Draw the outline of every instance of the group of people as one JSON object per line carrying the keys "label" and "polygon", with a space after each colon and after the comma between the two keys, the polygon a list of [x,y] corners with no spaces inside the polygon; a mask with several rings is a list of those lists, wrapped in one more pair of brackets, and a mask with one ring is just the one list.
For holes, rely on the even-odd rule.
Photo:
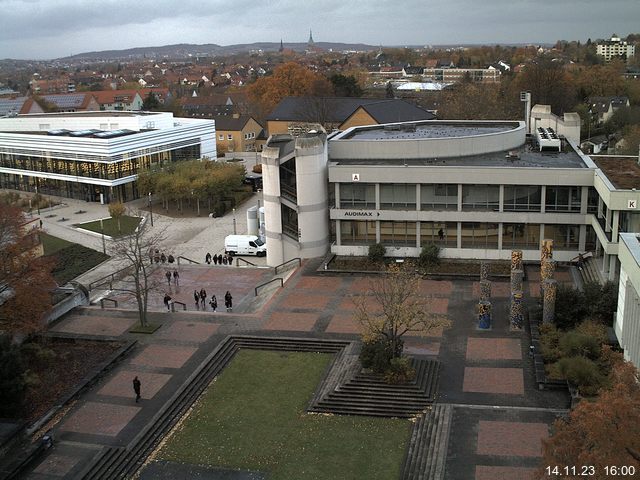
{"label": "group of people", "polygon": [[167,279],[168,284],[170,287],[172,278],[173,278],[174,284],[175,286],[179,286],[179,274],[176,268],[175,270],[174,268],[173,273],[169,270],[166,270],[165,276]]}
{"label": "group of people", "polygon": [[233,257],[230,255],[221,255],[223,254],[217,255],[217,254],[212,256],[210,253],[207,253],[205,257],[205,261],[208,265],[212,263],[215,265],[233,265]]}
{"label": "group of people", "polygon": [[160,263],[164,264],[167,262],[171,264],[174,263],[175,259],[173,255],[169,254],[167,257],[164,252],[160,252],[159,249],[151,249],[149,252],[149,257],[151,265],[155,262],[156,264]]}
{"label": "group of people", "polygon": [[[206,307],[207,292],[203,287],[200,291],[194,290],[194,300],[196,309],[205,311]],[[224,297],[225,302],[225,306],[227,311],[231,311],[233,306],[232,302],[233,298],[230,292],[228,290]],[[213,312],[216,312],[218,307],[217,299],[215,295],[212,295],[208,303],[209,303]]]}

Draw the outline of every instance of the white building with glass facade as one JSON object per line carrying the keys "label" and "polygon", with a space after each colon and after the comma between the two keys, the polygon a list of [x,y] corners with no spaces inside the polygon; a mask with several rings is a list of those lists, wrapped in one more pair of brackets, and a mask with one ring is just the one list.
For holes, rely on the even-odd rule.
{"label": "white building with glass facade", "polygon": [[117,112],[113,111],[36,114],[0,118],[0,188],[8,188],[93,201],[109,201],[115,198],[126,201],[140,197],[135,182],[140,170],[177,161],[203,158],[216,159],[215,126],[214,121],[188,118],[174,118],[171,112]]}
{"label": "white building with glass facade", "polygon": [[[301,137],[276,136],[269,140],[267,154],[263,154],[265,207],[267,229],[268,263],[274,265],[295,257],[319,256],[327,250],[340,255],[366,255],[370,244],[381,243],[387,247],[387,255],[401,257],[418,255],[423,245],[433,242],[440,246],[443,257],[466,259],[509,259],[511,249],[522,249],[525,261],[539,260],[540,242],[546,238],[554,239],[554,259],[568,261],[585,252],[593,252],[605,278],[615,279],[618,271],[618,237],[620,232],[640,231],[640,180],[633,184],[640,175],[637,158],[587,157],[570,141],[548,128],[532,126],[532,132],[527,134],[525,123],[516,121],[425,121],[398,124],[355,127],[331,136],[309,134],[304,141],[319,143],[311,158],[300,149]],[[312,197],[303,205],[296,199],[301,195]],[[622,168],[638,175],[615,175]]]}

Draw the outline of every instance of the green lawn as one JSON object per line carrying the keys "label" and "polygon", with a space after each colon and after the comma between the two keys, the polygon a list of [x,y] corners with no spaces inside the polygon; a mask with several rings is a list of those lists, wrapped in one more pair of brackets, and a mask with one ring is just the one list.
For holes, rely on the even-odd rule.
{"label": "green lawn", "polygon": [[59,285],[63,285],[84,273],[109,258],[109,256],[84,246],[55,237],[45,233],[39,233],[44,249],[45,256],[51,256],[55,258],[55,264],[52,273],[56,281]]}
{"label": "green lawn", "polygon": [[[120,219],[120,232],[118,229],[118,222],[113,218],[105,219],[103,220],[104,230],[104,234],[111,237],[116,237],[130,234],[134,232],[138,225],[141,219],[140,217],[122,216]],[[75,225],[75,226],[98,233],[102,233],[100,220],[89,222]]]}
{"label": "green lawn", "polygon": [[73,243],[57,237],[41,232],[40,237],[44,250],[44,255],[47,256],[51,255],[63,249],[72,245]]}
{"label": "green lawn", "polygon": [[160,459],[178,462],[269,472],[269,480],[323,480],[359,478],[387,480],[399,478],[412,424],[406,420],[350,416],[305,414],[307,404],[331,359],[327,354],[241,350],[199,400],[191,414],[160,451]]}

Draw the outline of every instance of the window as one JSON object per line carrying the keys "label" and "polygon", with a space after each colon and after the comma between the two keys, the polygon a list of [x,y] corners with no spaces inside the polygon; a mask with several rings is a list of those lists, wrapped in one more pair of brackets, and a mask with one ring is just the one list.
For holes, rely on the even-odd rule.
{"label": "window", "polygon": [[424,246],[430,243],[434,243],[443,247],[457,247],[457,222],[421,222],[420,225],[421,245]]}
{"label": "window", "polygon": [[461,231],[462,248],[479,248],[484,249],[488,248],[493,249],[497,249],[498,245],[498,235],[499,231],[498,224],[488,223],[476,223],[464,222],[460,225],[462,226]]}
{"label": "window", "polygon": [[281,203],[282,233],[298,241],[299,236],[298,223],[298,216],[296,211]]}
{"label": "window", "polygon": [[227,140],[233,140],[233,135],[231,134],[227,134]]}
{"label": "window", "polygon": [[545,224],[545,238],[552,238],[554,242],[553,247],[558,250],[578,250],[579,242],[579,225],[557,225]]}
{"label": "window", "polygon": [[374,244],[376,240],[376,228],[375,221],[350,221],[340,220],[341,238],[341,245],[365,245]]}
{"label": "window", "polygon": [[280,187],[281,195],[292,201],[297,201],[297,190],[296,167],[296,159],[293,158],[281,164],[279,168],[280,180]]}
{"label": "window", "polygon": [[458,184],[427,184],[425,185],[421,185],[421,210],[457,210],[458,204]]}
{"label": "window", "polygon": [[546,193],[545,210],[549,212],[580,212],[581,194],[581,187],[554,187],[548,186],[546,189]]}
{"label": "window", "polygon": [[350,184],[344,183],[340,185],[340,208],[352,208],[375,209],[375,184],[358,183]]}
{"label": "window", "polygon": [[505,185],[504,190],[504,211],[541,211],[541,186],[535,186]]}
{"label": "window", "polygon": [[406,247],[404,246],[416,247],[416,222],[394,222],[380,221],[380,239],[382,244],[389,246]]}
{"label": "window", "polygon": [[220,141],[223,141],[224,139],[224,134],[219,134],[219,137],[218,137]]}
{"label": "window", "polygon": [[502,246],[504,250],[515,249],[538,249],[540,245],[540,224],[510,223],[503,223],[502,230]]}
{"label": "window", "polygon": [[591,214],[597,215],[598,207],[599,195],[597,191],[594,187],[589,187],[588,191],[587,212]]}
{"label": "window", "polygon": [[380,209],[401,210],[416,210],[416,188],[415,184],[380,184]]}
{"label": "window", "polygon": [[462,190],[462,210],[485,211],[497,211],[499,208],[499,185],[463,185]]}

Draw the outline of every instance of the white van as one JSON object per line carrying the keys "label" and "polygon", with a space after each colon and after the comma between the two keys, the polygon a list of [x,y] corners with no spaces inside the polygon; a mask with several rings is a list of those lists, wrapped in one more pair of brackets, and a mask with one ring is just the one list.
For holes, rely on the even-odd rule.
{"label": "white van", "polygon": [[225,238],[225,254],[234,255],[247,255],[266,256],[266,245],[258,236],[252,235],[230,235]]}

